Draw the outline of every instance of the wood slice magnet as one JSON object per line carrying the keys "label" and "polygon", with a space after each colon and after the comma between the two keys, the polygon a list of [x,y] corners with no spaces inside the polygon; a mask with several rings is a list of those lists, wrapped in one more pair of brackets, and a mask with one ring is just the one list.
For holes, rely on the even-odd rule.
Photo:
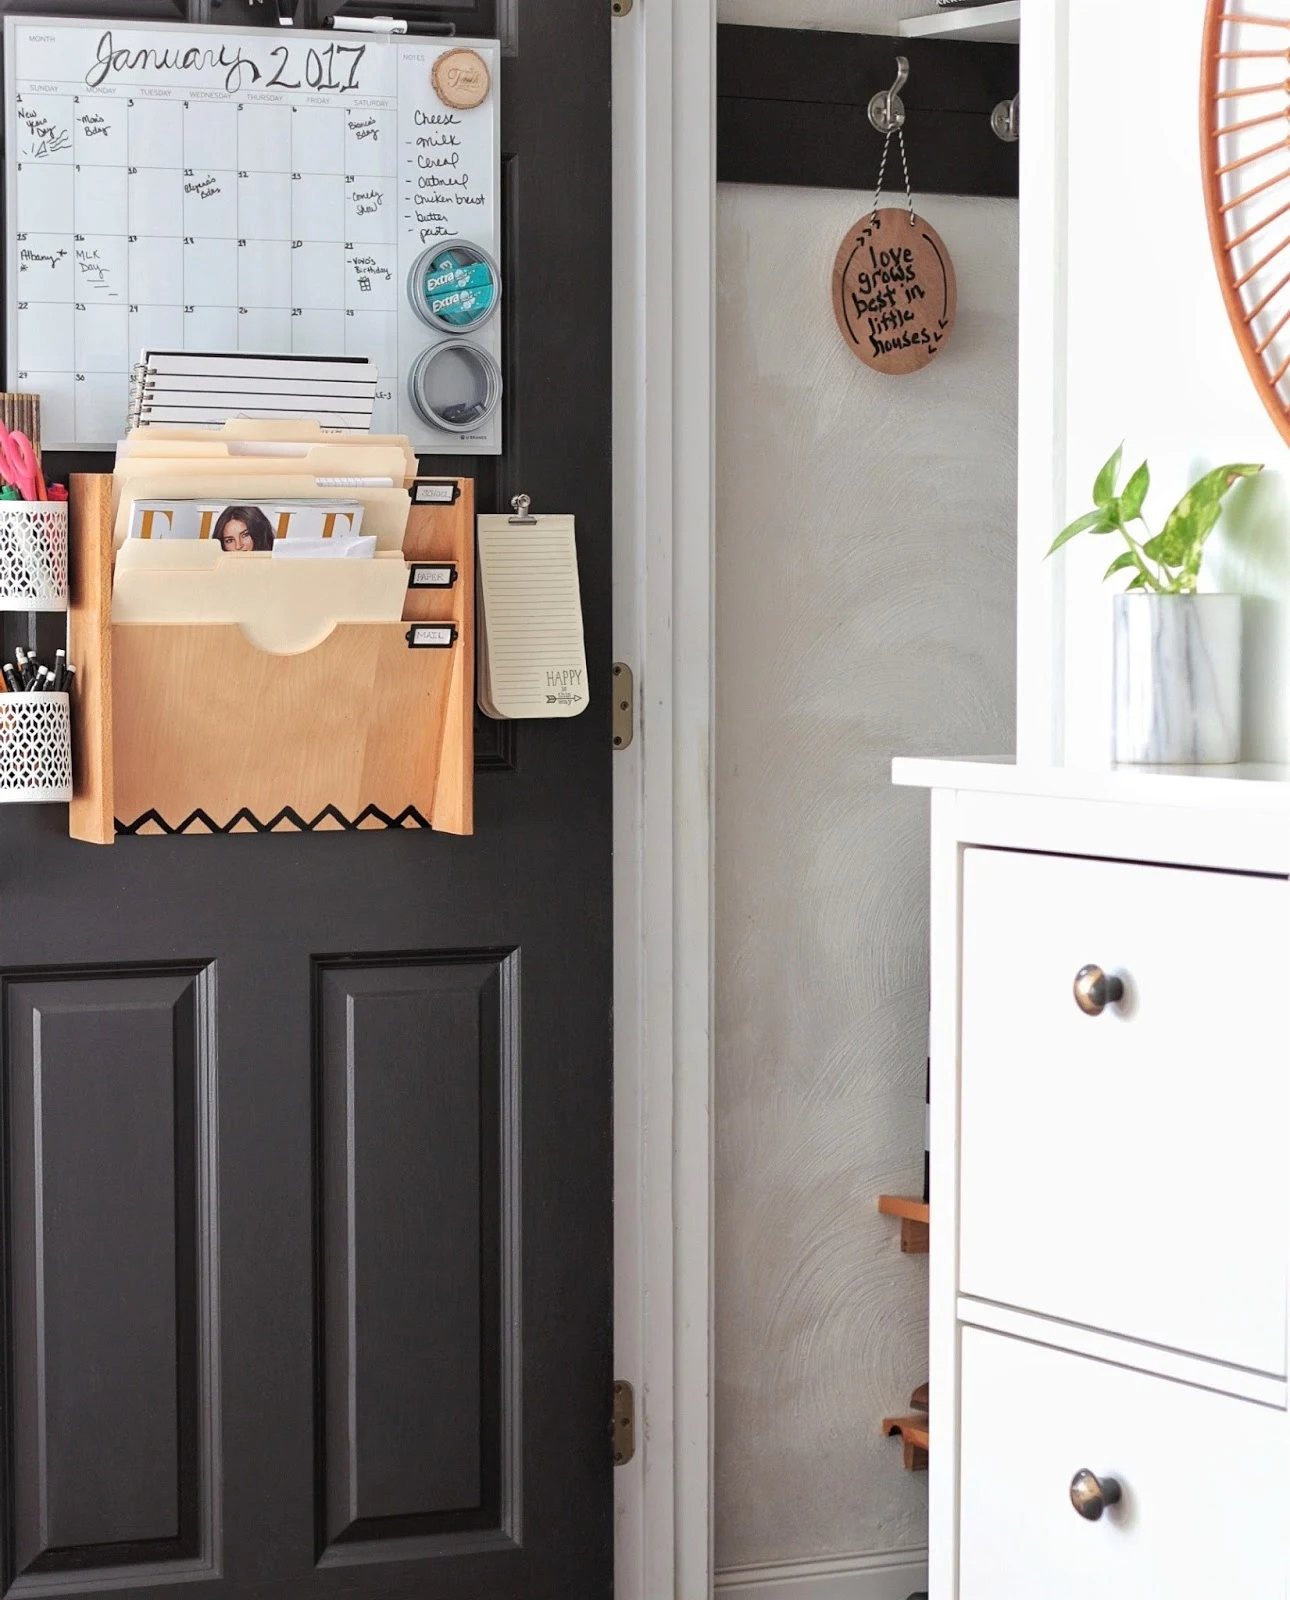
{"label": "wood slice magnet", "polygon": [[490,91],[490,74],[486,63],[476,51],[463,48],[447,50],[435,60],[431,74],[432,85],[440,100],[448,107],[458,110],[472,109],[483,103]]}
{"label": "wood slice magnet", "polygon": [[833,299],[836,321],[850,349],[870,368],[889,375],[909,375],[929,365],[942,350],[952,331],[957,309],[957,289],[953,265],[945,243],[930,225],[917,215],[912,226],[907,210],[888,208],[865,216],[849,231],[838,252],[833,273]]}

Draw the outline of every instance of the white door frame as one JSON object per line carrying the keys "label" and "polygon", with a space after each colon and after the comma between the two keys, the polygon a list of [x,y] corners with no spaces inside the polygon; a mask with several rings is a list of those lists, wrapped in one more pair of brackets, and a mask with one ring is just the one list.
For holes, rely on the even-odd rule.
{"label": "white door frame", "polygon": [[614,650],[636,673],[638,716],[634,745],[615,756],[615,1375],[633,1382],[637,1399],[637,1451],[616,1478],[616,1593],[620,1600],[708,1600],[712,1582],[712,1157],[712,757],[714,425],[715,0],[634,0],[629,15],[614,20]]}

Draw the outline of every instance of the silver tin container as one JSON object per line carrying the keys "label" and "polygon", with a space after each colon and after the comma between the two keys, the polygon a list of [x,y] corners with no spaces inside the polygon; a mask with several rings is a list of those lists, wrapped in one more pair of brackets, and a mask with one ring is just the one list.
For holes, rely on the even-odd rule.
{"label": "silver tin container", "polygon": [[408,376],[408,394],[415,411],[429,426],[451,433],[466,434],[481,430],[500,404],[503,384],[500,368],[488,350],[466,339],[449,339],[426,348],[417,358]]}
{"label": "silver tin container", "polygon": [[[407,288],[409,301],[420,320],[432,328],[456,336],[473,333],[488,323],[496,313],[502,294],[502,284],[500,270],[491,255],[480,247],[465,241],[440,243],[423,251],[416,261],[408,277]],[[459,270],[482,266],[489,272],[492,288],[491,304],[469,320],[454,320],[452,316],[439,313],[431,309],[433,299],[452,300],[454,292],[451,282],[443,282],[438,295],[427,298],[426,280],[436,276],[447,278],[454,269],[448,267],[439,275],[431,274],[431,263],[447,254],[458,258]],[[468,295],[469,289],[460,292]]]}

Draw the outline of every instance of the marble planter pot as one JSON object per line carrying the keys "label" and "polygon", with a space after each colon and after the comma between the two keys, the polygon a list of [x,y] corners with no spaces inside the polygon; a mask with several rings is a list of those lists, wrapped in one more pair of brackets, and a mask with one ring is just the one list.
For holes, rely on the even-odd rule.
{"label": "marble planter pot", "polygon": [[1164,595],[1137,592],[1114,596],[1114,670],[1112,756],[1117,763],[1187,765],[1231,764],[1240,760],[1242,601],[1239,595]]}

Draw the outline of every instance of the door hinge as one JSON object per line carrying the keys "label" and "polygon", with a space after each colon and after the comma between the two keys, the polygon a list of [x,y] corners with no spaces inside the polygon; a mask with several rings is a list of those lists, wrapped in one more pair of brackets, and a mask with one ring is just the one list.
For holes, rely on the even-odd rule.
{"label": "door hinge", "polygon": [[614,751],[622,750],[631,745],[634,735],[635,709],[634,678],[631,668],[624,663],[618,662],[613,664],[612,691],[613,700],[612,739]]}
{"label": "door hinge", "polygon": [[633,0],[612,0],[611,7],[611,12],[614,17],[623,17],[627,15],[631,12],[633,5]]}
{"label": "door hinge", "polygon": [[613,1385],[613,1408],[611,1430],[615,1466],[623,1466],[631,1461],[635,1452],[635,1408],[633,1387],[628,1381],[616,1380]]}

